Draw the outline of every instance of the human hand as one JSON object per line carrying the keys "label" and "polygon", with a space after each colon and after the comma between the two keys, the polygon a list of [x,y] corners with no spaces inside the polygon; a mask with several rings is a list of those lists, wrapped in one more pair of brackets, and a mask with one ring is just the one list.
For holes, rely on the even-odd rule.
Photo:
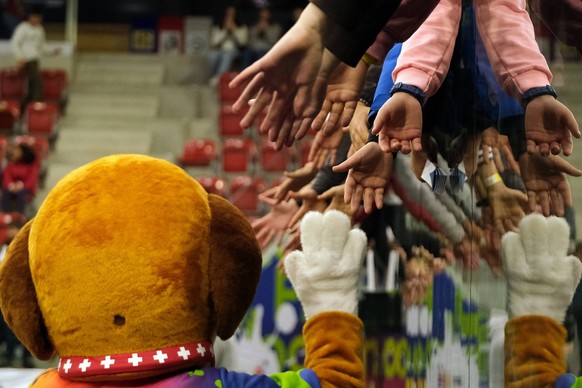
{"label": "human hand", "polygon": [[379,143],[382,150],[386,152],[391,151],[400,151],[406,154],[410,153],[411,150],[418,151],[422,149],[421,141],[422,123],[422,109],[419,101],[409,94],[404,92],[397,92],[390,98],[386,102],[379,111],[375,119],[372,134],[379,134]]}
{"label": "human hand", "polygon": [[[294,125],[306,131],[312,119],[305,125],[301,120],[297,121],[295,117],[304,117],[304,109],[310,104],[314,85],[317,77],[321,76],[326,82],[326,74],[321,74],[320,69],[322,63],[323,51],[322,35],[326,25],[326,15],[314,5],[310,4],[306,8],[297,23],[272,47],[267,54],[247,68],[231,81],[229,86],[235,88],[247,84],[244,90],[233,106],[233,110],[241,110],[251,99],[255,99],[248,112],[241,121],[242,127],[249,127],[263,110],[269,107],[266,117],[261,126],[262,134],[267,128],[271,132],[269,136],[271,141],[276,141],[277,147],[280,149],[291,131]],[[321,107],[316,104],[311,113],[313,118]]]}
{"label": "human hand", "polygon": [[467,235],[463,239],[460,243],[454,245],[453,248],[456,258],[460,259],[464,268],[471,270],[474,270],[478,268],[480,263],[479,250],[478,245],[474,239]]}
{"label": "human hand", "polygon": [[[360,60],[355,69],[343,63],[339,63],[328,82],[325,97],[321,110],[312,123],[312,128],[317,131],[321,130],[328,136],[342,127],[349,125],[357,105],[360,93],[365,81],[368,68],[368,65]],[[324,55],[334,55],[326,50]]]}
{"label": "human hand", "polygon": [[356,152],[364,146],[367,142],[369,134],[368,127],[368,116],[370,108],[363,103],[358,101],[354,115],[350,123],[347,127],[344,127],[344,130],[348,129],[350,136],[353,148],[353,152]]}
{"label": "human hand", "polygon": [[549,317],[560,323],[564,321],[566,310],[570,303],[577,287],[582,273],[582,264],[578,258],[567,254],[569,238],[569,228],[566,220],[554,216],[546,218],[539,214],[533,213],[522,219],[519,225],[519,232],[510,232],[503,236],[502,243],[502,258],[508,281],[508,303],[509,317],[513,318],[526,315],[541,315]]}
{"label": "human hand", "polygon": [[519,166],[514,157],[508,137],[500,134],[498,132],[494,127],[489,127],[483,131],[481,136],[483,157],[483,161],[487,163],[491,162],[488,156],[490,148],[493,154],[493,160],[495,163],[496,167],[499,172],[503,172],[505,169],[505,165],[503,162],[502,156],[504,156],[509,167],[514,171],[519,173]]}
{"label": "human hand", "polygon": [[490,206],[482,208],[482,227],[483,233],[486,243],[486,245],[491,247],[498,252],[501,248],[501,236],[495,226],[492,208]]}
{"label": "human hand", "polygon": [[332,187],[322,194],[317,197],[321,200],[329,201],[329,206],[325,210],[325,212],[332,210],[337,210],[347,215],[351,218],[353,215],[350,205],[345,203],[344,199],[345,185],[344,184]]}
{"label": "human hand", "polygon": [[413,246],[413,257],[409,258],[405,263],[405,277],[402,288],[402,301],[405,306],[417,305],[423,303],[431,283],[433,279],[434,259],[433,255],[425,249]]}
{"label": "human hand", "polygon": [[356,212],[359,207],[362,200],[364,201],[364,209],[367,214],[371,213],[373,208],[374,202],[379,210],[383,204],[384,189],[388,181],[392,166],[393,158],[392,153],[386,153],[382,151],[377,143],[372,142],[367,144],[344,162],[332,168],[334,172],[340,172],[349,171],[345,184],[345,190],[344,199],[346,203],[351,203],[352,212]]}
{"label": "human hand", "polygon": [[539,151],[542,156],[547,156],[551,153],[556,155],[562,152],[566,156],[571,155],[573,149],[572,136],[580,139],[580,133],[578,125],[574,116],[568,108],[549,94],[532,99],[527,105],[525,109],[525,128],[527,143],[527,149],[528,153],[532,154]]}
{"label": "human hand", "polygon": [[251,225],[255,233],[261,249],[265,249],[274,239],[277,244],[281,244],[287,225],[298,209],[297,203],[293,200],[281,202],[273,205],[269,213],[258,219],[253,221]]}
{"label": "human hand", "polygon": [[323,214],[312,212],[307,214],[301,224],[301,245],[304,252],[296,251],[289,254],[284,260],[286,273],[302,305],[307,319],[326,311],[340,311],[356,315],[358,303],[358,288],[359,276],[367,242],[365,234],[359,229],[350,230],[351,226],[349,217],[339,211],[330,211]]}
{"label": "human hand", "polygon": [[527,203],[527,195],[518,190],[507,188],[502,181],[488,188],[488,198],[491,209],[496,230],[502,234],[507,232],[516,230],[520,221],[525,215],[524,208]]}
{"label": "human hand", "polygon": [[313,141],[308,158],[309,161],[314,163],[316,169],[321,169],[325,164],[327,160],[330,165],[335,164],[337,150],[344,135],[343,131],[338,131],[328,136],[323,131],[319,131],[316,135]]}
{"label": "human hand", "polygon": [[310,182],[314,178],[318,171],[315,167],[313,163],[309,162],[300,168],[291,172],[283,172],[286,178],[278,185],[271,188],[260,194],[259,193],[258,199],[272,206],[287,198],[290,191],[298,191]]}
{"label": "human hand", "polygon": [[327,204],[324,200],[320,200],[317,193],[316,193],[311,186],[306,186],[297,192],[290,193],[291,197],[297,201],[301,201],[301,205],[299,209],[292,218],[289,223],[287,227],[291,228],[300,222],[303,216],[310,211],[323,212],[327,206]]}
{"label": "human hand", "polygon": [[560,216],[564,216],[564,208],[573,206],[571,191],[569,183],[566,177],[566,174],[577,177],[582,176],[582,171],[576,168],[568,162],[560,157],[555,155],[550,155],[545,157],[538,154],[533,154],[523,153],[519,158],[519,163],[521,168],[523,181],[527,190],[530,211],[536,211],[538,205],[540,206],[544,217],[553,214]]}

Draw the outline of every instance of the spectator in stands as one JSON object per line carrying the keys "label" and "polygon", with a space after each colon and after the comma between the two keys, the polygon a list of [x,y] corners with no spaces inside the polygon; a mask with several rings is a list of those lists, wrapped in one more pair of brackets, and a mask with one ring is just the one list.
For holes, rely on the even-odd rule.
{"label": "spectator in stands", "polygon": [[42,27],[43,16],[39,8],[30,8],[27,20],[20,23],[17,27],[11,39],[11,45],[12,51],[17,61],[18,67],[24,71],[28,80],[28,88],[26,96],[22,102],[21,111],[23,111],[27,104],[32,101],[36,101],[42,98],[43,87],[39,61],[44,52],[44,46],[46,41],[44,28]]}
{"label": "spectator in stands", "polygon": [[241,66],[241,68],[245,68],[263,56],[277,41],[280,37],[281,33],[281,26],[278,24],[273,22],[271,10],[267,8],[263,8],[259,10],[258,19],[255,24],[250,27],[248,45],[244,51]]}
{"label": "spectator in stands", "polygon": [[26,12],[22,0],[6,0],[3,10],[2,15],[2,20],[6,35],[5,38],[9,39],[11,37],[19,23],[26,17]]}
{"label": "spectator in stands", "polygon": [[2,187],[2,210],[5,212],[11,212],[15,201],[16,207],[15,211],[24,214],[27,202],[31,198],[35,196],[38,186],[38,171],[35,163],[36,157],[35,153],[32,148],[24,144],[19,144],[13,148],[10,156],[10,160],[4,172]]}
{"label": "spectator in stands", "polygon": [[231,6],[226,8],[222,24],[213,26],[211,30],[210,41],[210,51],[208,55],[210,73],[211,75],[211,84],[217,84],[219,76],[223,73],[231,70],[234,60],[238,57],[248,42],[248,28],[239,21],[237,15],[237,11],[235,7]]}

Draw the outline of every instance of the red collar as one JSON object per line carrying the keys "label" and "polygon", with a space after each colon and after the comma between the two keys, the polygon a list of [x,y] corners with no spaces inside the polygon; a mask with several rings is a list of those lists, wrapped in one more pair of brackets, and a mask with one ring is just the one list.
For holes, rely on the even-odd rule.
{"label": "red collar", "polygon": [[122,354],[114,354],[102,356],[93,356],[89,357],[79,356],[61,357],[58,367],[58,372],[61,377],[71,379],[93,376],[110,375],[135,372],[169,370],[174,370],[195,365],[214,365],[214,355],[211,343],[205,340],[201,340],[186,344],[153,350]]}

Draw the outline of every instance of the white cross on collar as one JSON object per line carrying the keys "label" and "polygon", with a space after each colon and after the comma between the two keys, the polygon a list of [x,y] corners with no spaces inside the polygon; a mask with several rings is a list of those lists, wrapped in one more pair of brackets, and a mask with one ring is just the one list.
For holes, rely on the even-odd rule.
{"label": "white cross on collar", "polygon": [[84,359],[82,363],[79,364],[79,370],[80,368],[82,372],[85,373],[87,369],[91,366],[92,363],[87,359]]}
{"label": "white cross on collar", "polygon": [[157,350],[156,355],[153,356],[153,359],[157,361],[161,364],[165,363],[165,360],[168,359],[168,355],[164,353],[160,350]]}
{"label": "white cross on collar", "polygon": [[185,360],[188,360],[191,354],[190,350],[189,350],[182,346],[177,353],[177,355]]}
{"label": "white cross on collar", "polygon": [[128,359],[128,363],[132,364],[135,368],[136,367],[140,364],[139,363],[143,362],[143,358],[138,356],[138,354],[137,353],[133,353],[131,358]]}
{"label": "white cross on collar", "polygon": [[103,359],[100,363],[105,369],[109,369],[111,366],[111,365],[115,364],[115,360],[113,359],[108,355],[107,355],[104,360]]}

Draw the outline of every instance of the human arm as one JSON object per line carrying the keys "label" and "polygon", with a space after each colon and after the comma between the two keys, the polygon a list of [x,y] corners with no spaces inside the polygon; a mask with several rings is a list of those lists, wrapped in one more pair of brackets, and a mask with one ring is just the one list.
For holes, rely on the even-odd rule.
{"label": "human arm", "polygon": [[304,327],[306,350],[305,367],[313,370],[320,380],[323,387],[364,387],[362,323],[357,316],[357,290],[360,270],[366,244],[365,234],[360,230],[350,230],[350,219],[343,213],[336,211],[329,211],[323,215],[316,213],[308,213],[301,224],[301,243],[303,252],[294,251],[284,259],[285,270],[302,304],[307,321]]}
{"label": "human arm", "polygon": [[527,386],[552,387],[557,378],[567,370],[564,349],[566,334],[562,323],[575,290],[578,285],[582,271],[582,263],[574,256],[567,256],[569,229],[565,220],[555,217],[546,218],[539,214],[531,214],[520,221],[519,232],[508,232],[502,239],[502,259],[508,282],[508,305],[509,319],[505,328],[505,386]]}
{"label": "human arm", "polygon": [[24,54],[22,50],[22,42],[25,37],[25,25],[19,24],[15,30],[10,41],[10,45],[12,52],[16,59],[19,65],[23,64],[25,60]]}
{"label": "human arm", "polygon": [[[412,86],[419,89],[427,97],[432,96],[443,81],[448,71],[458,29],[461,13],[461,5],[459,0],[442,0],[420,28],[403,45],[396,67],[393,72],[394,82]],[[396,92],[379,110],[375,120],[372,132],[380,135],[379,140],[383,150],[398,151],[408,153],[413,149],[418,152],[421,148],[420,138],[422,127],[422,102],[405,92]]]}
{"label": "human arm", "polygon": [[[479,31],[498,82],[508,94],[520,101],[527,93],[550,84],[552,76],[548,66],[535,40],[534,29],[526,9],[526,0],[475,0],[475,7]],[[580,137],[578,125],[570,110],[548,93],[532,98],[525,106],[525,127],[528,152],[535,153],[537,146],[543,155],[563,153],[567,156],[571,154],[573,148],[571,136]]]}

